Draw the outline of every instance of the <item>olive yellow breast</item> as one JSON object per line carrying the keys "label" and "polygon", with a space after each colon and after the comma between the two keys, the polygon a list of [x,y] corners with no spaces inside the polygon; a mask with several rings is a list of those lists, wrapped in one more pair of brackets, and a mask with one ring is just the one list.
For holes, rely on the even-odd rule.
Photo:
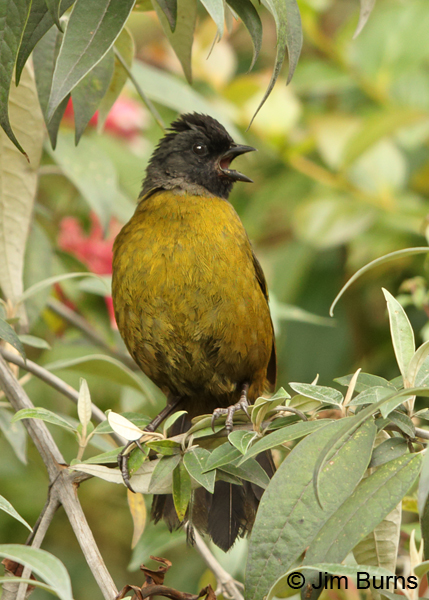
{"label": "olive yellow breast", "polygon": [[206,396],[214,406],[228,406],[235,398],[242,383],[248,381],[251,385],[249,396],[254,396],[262,391],[273,346],[273,331],[267,302],[255,269],[255,261],[248,237],[237,214],[229,202],[217,197],[205,197],[170,191],[160,191],[148,195],[140,203],[133,217],[124,227],[116,239],[114,246],[113,277],[113,299],[118,326],[131,354],[144,372],[166,393],[190,398]]}

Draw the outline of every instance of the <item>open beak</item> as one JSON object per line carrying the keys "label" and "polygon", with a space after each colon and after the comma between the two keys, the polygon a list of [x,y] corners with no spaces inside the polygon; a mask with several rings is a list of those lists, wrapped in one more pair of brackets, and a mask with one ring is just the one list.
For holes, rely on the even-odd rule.
{"label": "open beak", "polygon": [[242,154],[253,151],[256,151],[256,149],[250,146],[242,145],[232,145],[221,157],[218,164],[221,174],[227,177],[233,181],[240,181],[253,183],[253,180],[241,173],[235,170],[229,168],[230,165],[233,159]]}

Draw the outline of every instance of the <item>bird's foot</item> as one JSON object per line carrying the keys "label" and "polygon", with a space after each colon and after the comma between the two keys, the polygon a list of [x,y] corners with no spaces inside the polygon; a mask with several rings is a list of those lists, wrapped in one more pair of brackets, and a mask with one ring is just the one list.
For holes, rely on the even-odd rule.
{"label": "bird's foot", "polygon": [[239,410],[243,410],[250,420],[250,416],[248,410],[249,404],[247,396],[249,385],[248,383],[243,383],[240,399],[237,403],[226,408],[218,408],[214,410],[212,415],[211,424],[213,431],[216,419],[223,415],[227,415],[225,426],[229,434],[233,429],[233,420],[235,412]]}
{"label": "bird's foot", "polygon": [[[123,481],[127,488],[134,493],[136,492],[132,487],[130,481],[130,477],[128,465],[131,452],[137,447],[143,452],[144,452],[140,442],[145,438],[143,435],[139,440],[129,441],[118,455],[117,459],[119,468],[122,475]],[[181,397],[174,397],[154,419],[144,428],[143,432],[154,432],[166,417],[172,414],[181,401]]]}

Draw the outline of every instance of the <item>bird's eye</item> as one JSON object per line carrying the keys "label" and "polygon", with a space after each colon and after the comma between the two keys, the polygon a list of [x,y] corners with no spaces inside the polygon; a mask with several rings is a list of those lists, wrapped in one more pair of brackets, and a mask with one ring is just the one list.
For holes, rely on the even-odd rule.
{"label": "bird's eye", "polygon": [[206,154],[207,149],[205,145],[203,144],[195,144],[192,149],[193,149],[193,152],[199,156],[204,156],[202,155]]}

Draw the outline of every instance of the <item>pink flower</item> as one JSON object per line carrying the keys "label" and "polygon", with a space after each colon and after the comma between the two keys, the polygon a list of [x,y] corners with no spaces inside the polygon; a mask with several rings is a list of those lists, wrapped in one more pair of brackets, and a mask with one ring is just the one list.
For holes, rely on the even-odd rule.
{"label": "pink flower", "polygon": [[[99,275],[108,275],[112,273],[112,249],[114,240],[120,229],[121,225],[114,219],[111,220],[107,236],[104,236],[102,228],[98,219],[95,213],[91,212],[91,226],[89,234],[84,231],[79,221],[74,217],[67,217],[63,218],[60,224],[60,230],[58,240],[58,244],[61,249],[73,255],[84,264],[87,266],[90,271]],[[106,296],[105,299],[112,327],[116,328],[116,324],[111,296]]]}

